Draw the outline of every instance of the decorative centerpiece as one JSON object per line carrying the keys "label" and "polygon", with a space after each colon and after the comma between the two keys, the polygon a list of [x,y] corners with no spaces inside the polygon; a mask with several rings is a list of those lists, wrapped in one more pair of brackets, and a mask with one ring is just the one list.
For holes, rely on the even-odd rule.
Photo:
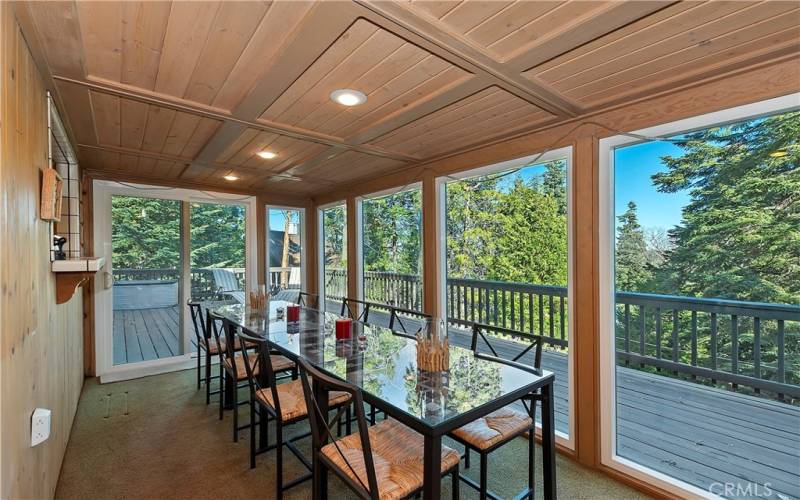
{"label": "decorative centerpiece", "polygon": [[258,291],[251,291],[249,294],[249,304],[252,309],[261,310],[265,308],[267,303],[267,298],[264,285],[262,285]]}
{"label": "decorative centerpiece", "polygon": [[449,343],[448,332],[444,321],[440,318],[424,318],[422,327],[417,334],[417,365],[420,370],[435,372],[449,370]]}

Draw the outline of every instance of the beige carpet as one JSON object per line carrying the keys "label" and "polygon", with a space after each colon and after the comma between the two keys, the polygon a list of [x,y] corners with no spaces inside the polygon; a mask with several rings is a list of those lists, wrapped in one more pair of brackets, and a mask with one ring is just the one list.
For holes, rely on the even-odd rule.
{"label": "beige carpet", "polygon": [[[216,404],[205,406],[204,391],[195,391],[194,370],[99,386],[95,379],[87,380],[82,394],[56,492],[57,499],[233,499],[274,498],[274,451],[258,456],[256,469],[249,468],[247,431],[242,431],[239,443],[233,443],[231,437],[232,416],[227,412],[224,421],[218,421]],[[557,468],[559,497],[565,499],[644,498],[640,493],[559,456]],[[510,497],[523,488],[526,480],[526,441],[519,439],[490,456],[489,471],[490,489],[505,497]],[[294,456],[285,452],[285,481],[305,470]],[[329,483],[331,498],[355,498],[332,474]],[[310,481],[288,491],[285,498],[311,498]],[[477,494],[467,486],[461,485],[461,498],[477,498]],[[443,480],[443,498],[450,498],[450,480]],[[300,448],[307,450],[311,439],[304,439]],[[473,477],[478,473],[476,465],[466,473]],[[296,425],[291,431],[300,432],[303,428]],[[542,496],[539,484],[536,497]],[[246,416],[248,407],[242,407]]]}

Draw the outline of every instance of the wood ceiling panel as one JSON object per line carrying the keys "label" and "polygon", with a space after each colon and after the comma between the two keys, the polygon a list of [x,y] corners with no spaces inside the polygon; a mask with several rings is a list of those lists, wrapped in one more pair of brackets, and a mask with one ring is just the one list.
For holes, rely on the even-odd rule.
{"label": "wood ceiling panel", "polygon": [[379,138],[374,144],[381,147],[409,154],[428,157],[451,151],[480,142],[501,134],[507,134],[519,129],[541,123],[553,118],[551,114],[515,96],[496,87],[490,87],[467,98],[430,114],[423,118]]}
{"label": "wood ceiling panel", "polygon": [[96,141],[84,141],[85,144],[97,144],[103,146],[112,146],[191,159],[209,139],[220,125],[220,121],[123,98],[100,92],[90,91],[91,108],[93,112],[96,132]]}
{"label": "wood ceiling panel", "polygon": [[[261,119],[340,137],[351,135],[382,118],[421,103],[470,77],[469,73],[363,19],[359,19],[344,33],[273,103],[261,114]],[[340,88],[359,89],[369,97],[367,103],[353,108],[347,108],[332,102],[329,97],[330,92]]]}
{"label": "wood ceiling panel", "polygon": [[205,104],[210,104],[221,88],[269,8],[269,3],[260,2],[223,2],[220,8],[189,82],[184,98]]}
{"label": "wood ceiling panel", "polygon": [[368,178],[387,173],[407,165],[403,162],[352,151],[347,151],[336,156],[313,170],[311,178],[335,183],[348,182],[360,178]]}
{"label": "wood ceiling panel", "polygon": [[677,77],[688,79],[694,74],[704,74],[711,64],[720,67],[770,46],[774,48],[791,42],[792,28],[797,28],[798,5],[790,2],[769,2],[762,4],[738,2],[715,2],[711,4],[681,4],[634,23],[616,33],[609,34],[574,52],[570,52],[526,72],[526,77],[547,83],[560,92],[587,105],[596,105],[670,81]]}
{"label": "wood ceiling panel", "polygon": [[122,83],[153,90],[159,67],[163,42],[172,2],[154,1],[131,1],[122,3],[121,23],[122,41]]}
{"label": "wood ceiling panel", "polygon": [[423,0],[411,3],[411,9],[437,19],[447,29],[473,43],[499,61],[504,61],[529,50],[532,45],[569,25],[606,8],[610,2],[590,1],[552,1],[548,0],[532,2],[527,0],[503,1],[467,0],[456,5],[432,3]]}
{"label": "wood ceiling panel", "polygon": [[151,177],[155,180],[160,179],[177,179],[186,167],[185,163],[123,153],[112,151],[107,151],[79,146],[82,167],[86,169],[109,172],[115,172],[138,177]]}
{"label": "wood ceiling panel", "polygon": [[[251,168],[261,168],[267,171],[281,171],[303,162],[325,150],[328,146],[313,142],[300,140],[281,135],[250,128],[244,131],[225,151],[216,158],[215,162],[232,166],[245,166]],[[268,160],[255,156],[258,151],[268,150],[277,154],[276,158]]]}

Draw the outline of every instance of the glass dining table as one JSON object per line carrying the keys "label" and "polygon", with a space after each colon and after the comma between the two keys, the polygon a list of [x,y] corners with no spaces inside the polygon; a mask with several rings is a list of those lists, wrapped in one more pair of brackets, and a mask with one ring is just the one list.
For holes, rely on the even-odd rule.
{"label": "glass dining table", "polygon": [[[450,346],[450,370],[443,372],[428,372],[416,368],[416,340],[395,333],[385,327],[354,321],[351,340],[336,340],[335,320],[341,316],[303,307],[298,322],[287,322],[285,313],[280,319],[278,310],[292,304],[284,301],[271,301],[266,308],[259,310],[240,304],[227,305],[214,308],[213,312],[252,335],[258,335],[268,340],[272,346],[290,359],[303,358],[329,375],[348,382],[361,389],[365,401],[424,436],[424,474],[423,499],[440,499],[441,479],[440,474],[442,437],[461,426],[512,403],[527,393],[537,390],[541,391],[543,495],[546,499],[556,498],[555,469],[555,437],[553,391],[554,375],[546,371],[533,372],[456,346]],[[321,498],[320,493],[326,490],[326,476],[315,461],[314,476],[314,498]],[[328,401],[320,394],[316,401]]]}

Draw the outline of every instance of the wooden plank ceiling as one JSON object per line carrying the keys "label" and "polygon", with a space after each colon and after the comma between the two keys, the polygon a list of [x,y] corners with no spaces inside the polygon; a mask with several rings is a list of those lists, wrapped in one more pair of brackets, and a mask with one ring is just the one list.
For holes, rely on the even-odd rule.
{"label": "wooden plank ceiling", "polygon": [[[361,0],[350,2],[31,2],[22,6],[28,37],[35,37],[84,169],[107,176],[152,182],[166,181],[255,192],[280,192],[306,197],[480,146],[484,143],[544,127],[773,60],[797,56],[800,36],[798,2],[538,1],[422,1],[400,2]],[[331,90],[353,88],[368,95],[366,104],[348,108],[330,101]],[[271,160],[257,156],[261,150],[276,153]],[[222,178],[230,173],[240,178],[232,183]]]}

